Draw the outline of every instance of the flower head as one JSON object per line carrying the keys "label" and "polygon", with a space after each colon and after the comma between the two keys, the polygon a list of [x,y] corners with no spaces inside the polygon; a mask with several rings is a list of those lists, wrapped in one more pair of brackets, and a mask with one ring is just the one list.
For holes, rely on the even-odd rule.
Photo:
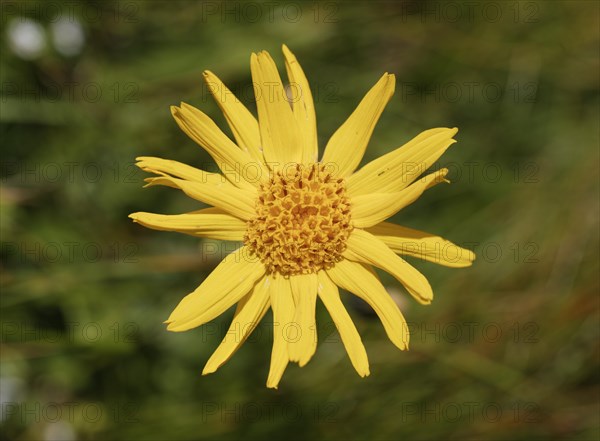
{"label": "flower head", "polygon": [[[204,74],[208,87],[225,116],[236,142],[227,137],[206,114],[187,104],[172,108],[172,113],[179,126],[214,158],[223,173],[211,173],[174,161],[150,157],[137,158],[139,167],[158,176],[146,179],[149,185],[163,185],[182,190],[186,195],[213,207],[178,215],[165,215],[139,212],[129,215],[134,221],[150,228],[180,232],[196,236],[243,242],[239,248],[224,259],[196,290],[181,300],[166,322],[170,331],[185,331],[210,321],[237,303],[230,331],[204,367],[204,375],[216,371],[248,337],[269,309],[274,310],[274,340],[267,386],[276,388],[289,361],[305,365],[315,353],[317,345],[315,314],[317,296],[322,300],[339,332],[353,366],[361,376],[369,375],[368,359],[359,334],[341,300],[338,286],[365,300],[378,315],[392,343],[402,350],[408,349],[409,333],[404,317],[379,280],[373,266],[392,274],[419,303],[429,304],[434,296],[426,278],[400,256],[408,255],[452,267],[470,266],[475,254],[437,236],[384,221],[416,200],[427,189],[446,180],[447,169],[442,169],[418,179],[453,143],[457,129],[438,128],[425,131],[403,146],[373,161],[356,171],[377,121],[394,91],[395,76],[386,73],[366,95],[355,110],[329,140],[319,162],[315,111],[308,82],[294,55],[283,45],[292,98],[287,94],[274,62],[266,51],[251,55],[251,70],[256,92],[258,121],[211,71]],[[287,338],[291,324],[296,338]]]}
{"label": "flower head", "polygon": [[244,239],[251,252],[256,254],[265,265],[268,272],[285,276],[294,276],[313,273],[329,268],[342,259],[342,254],[346,247],[346,242],[352,230],[350,211],[350,200],[346,194],[343,179],[334,177],[323,165],[316,163],[309,166],[297,164],[287,173],[278,172],[267,182],[261,185],[256,206],[256,216],[248,221],[248,227]]}

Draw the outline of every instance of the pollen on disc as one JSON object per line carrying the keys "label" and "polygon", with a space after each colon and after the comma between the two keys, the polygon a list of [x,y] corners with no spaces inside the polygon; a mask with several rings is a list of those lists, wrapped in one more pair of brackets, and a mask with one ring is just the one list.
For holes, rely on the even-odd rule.
{"label": "pollen on disc", "polygon": [[270,181],[261,185],[256,206],[256,216],[249,221],[244,239],[245,244],[261,259],[270,273],[278,273],[286,276],[311,273],[332,267],[339,260],[346,247],[346,241],[352,230],[351,222],[350,201],[346,194],[343,179],[334,178],[323,164],[314,164],[306,167],[298,164],[281,172],[275,172]]}

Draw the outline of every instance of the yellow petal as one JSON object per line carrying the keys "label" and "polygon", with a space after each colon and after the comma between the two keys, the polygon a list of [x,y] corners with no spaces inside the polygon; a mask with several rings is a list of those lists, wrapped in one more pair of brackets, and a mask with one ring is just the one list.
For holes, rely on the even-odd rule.
{"label": "yellow petal", "polygon": [[285,58],[286,69],[290,85],[290,89],[292,97],[293,114],[298,124],[300,132],[303,137],[303,150],[302,159],[304,164],[310,164],[318,162],[318,147],[316,117],[312,95],[309,84],[304,72],[293,53],[292,53],[285,44],[282,47]]}
{"label": "yellow petal", "polygon": [[347,248],[343,255],[347,260],[369,264],[384,270],[394,276],[407,290],[417,301],[423,304],[429,304],[434,296],[430,285],[426,278],[417,270],[396,254],[380,240],[373,235],[361,229],[354,229],[349,237],[347,241]]}
{"label": "yellow petal", "polygon": [[298,163],[302,162],[303,138],[285,93],[282,81],[277,70],[275,63],[267,52],[263,51],[258,54],[251,54],[251,71],[256,94],[256,100],[263,153],[266,162],[272,169],[291,162]]}
{"label": "yellow petal", "polygon": [[299,333],[298,337],[290,341],[288,348],[290,361],[298,362],[300,366],[304,366],[315,353],[317,345],[317,334],[315,317],[317,292],[317,276],[314,272],[310,274],[291,276],[290,281],[293,296],[296,305],[294,323],[297,324]]}
{"label": "yellow petal", "polygon": [[352,364],[359,375],[363,377],[370,375],[368,357],[360,336],[351,318],[343,304],[340,298],[338,288],[331,280],[324,270],[318,273],[318,294],[329,313],[339,333]]}
{"label": "yellow petal", "polygon": [[271,359],[270,369],[267,381],[267,387],[276,389],[289,361],[288,342],[297,330],[293,321],[295,312],[295,307],[289,280],[279,275],[270,276],[269,294],[273,312],[274,338]]}
{"label": "yellow petal", "polygon": [[424,177],[404,190],[394,193],[379,193],[356,196],[351,198],[352,218],[352,222],[355,227],[362,228],[370,227],[379,223],[392,216],[400,210],[417,200],[425,190],[445,180],[444,178],[448,171],[447,169],[442,169]]}
{"label": "yellow petal", "polygon": [[342,288],[356,295],[368,303],[374,310],[381,320],[386,332],[392,343],[402,350],[408,349],[409,337],[409,331],[405,320],[398,307],[374,273],[367,269],[359,263],[343,260],[327,271],[326,272],[333,282]]}
{"label": "yellow petal", "polygon": [[255,189],[251,191],[237,188],[228,182],[225,182],[218,185],[207,183],[188,181],[167,176],[152,178],[147,178],[147,186],[162,185],[168,186],[182,190],[185,194],[194,199],[219,208],[230,214],[246,221],[255,215],[255,203],[257,195]]}
{"label": "yellow petal", "polygon": [[246,152],[242,150],[226,136],[208,116],[199,110],[182,102],[181,107],[171,106],[171,111],[176,121],[182,130],[208,152],[215,161],[227,179],[237,187],[245,189],[256,187],[261,180],[267,178],[268,174],[262,163],[254,159]]}
{"label": "yellow petal", "polygon": [[185,180],[205,183],[216,185],[229,182],[224,176],[218,173],[212,173],[201,170],[180,162],[154,157],[138,157],[136,165],[141,169],[147,172],[162,175],[171,175]]}
{"label": "yellow petal", "polygon": [[143,212],[132,213],[128,216],[135,222],[152,229],[158,230],[179,232],[199,237],[205,237],[222,240],[238,241],[242,241],[247,227],[246,223],[238,218],[211,208],[189,213],[174,215],[167,215]]}
{"label": "yellow petal", "polygon": [[415,257],[449,267],[470,267],[475,259],[475,255],[472,251],[462,248],[447,240],[435,235],[421,231],[386,222],[381,223],[365,230],[374,235],[396,253]]}
{"label": "yellow petal", "polygon": [[259,127],[256,119],[252,114],[244,105],[224,84],[216,75],[209,71],[205,71],[203,75],[208,88],[223,113],[239,147],[248,153],[257,161],[264,163],[261,147]]}
{"label": "yellow petal", "polygon": [[214,269],[197,289],[183,298],[165,323],[168,323],[167,330],[178,332],[185,331],[201,325],[217,317],[238,301],[252,289],[256,281],[265,275],[265,269],[263,265],[256,257],[251,255],[247,247],[243,246],[229,255]]}
{"label": "yellow petal", "polygon": [[412,183],[417,177],[425,172],[447,149],[451,145],[456,142],[452,137],[458,132],[457,128],[438,128],[425,131],[403,146],[391,152],[372,161],[346,179],[347,190],[351,196],[356,196],[374,193],[390,193],[400,191]]}
{"label": "yellow petal", "polygon": [[365,96],[356,109],[339,129],[333,135],[327,144],[321,163],[326,164],[332,164],[331,168],[340,177],[348,176],[357,168],[361,161],[372,133],[381,114],[394,92],[395,82],[394,75],[386,73]]}
{"label": "yellow petal", "polygon": [[244,342],[257,326],[264,316],[269,308],[270,302],[269,297],[268,278],[266,277],[257,282],[251,293],[247,295],[239,302],[232,322],[222,342],[209,359],[202,373],[204,375],[209,374],[214,372],[227,361]]}

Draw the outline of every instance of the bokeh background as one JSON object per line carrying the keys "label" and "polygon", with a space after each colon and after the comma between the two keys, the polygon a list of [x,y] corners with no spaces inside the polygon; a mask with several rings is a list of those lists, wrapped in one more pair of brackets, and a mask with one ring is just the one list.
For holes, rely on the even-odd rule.
{"label": "bokeh background", "polygon": [[[217,2],[124,0],[115,2],[3,1],[1,5],[1,269],[1,440],[204,439],[578,439],[599,440],[599,292],[598,269],[599,3],[591,1],[453,2]],[[201,377],[202,367],[225,333],[233,310],[211,324],[186,333],[168,333],[162,323],[181,298],[199,284],[232,247],[179,234],[147,230],[126,218],[133,211],[181,213],[200,206],[169,187],[142,189],[144,175],[132,165],[136,156],[158,156],[206,167],[211,159],[176,127],[168,107],[185,100],[207,112],[229,134],[225,121],[202,82],[202,70],[211,69],[254,111],[248,56],[254,51],[269,50],[283,72],[282,42],[294,51],[314,88],[321,148],[384,71],[396,74],[397,88],[373,135],[365,162],[397,147],[426,128],[459,126],[458,141],[435,166],[449,166],[452,185],[438,186],[393,218],[397,223],[440,234],[478,253],[472,268],[453,269],[411,260],[430,280],[437,297],[430,307],[416,305],[391,278],[383,278],[412,328],[411,351],[398,352],[388,340],[378,320],[365,305],[343,296],[367,346],[372,376],[359,379],[322,304],[318,306],[320,344],[314,359],[304,368],[289,366],[277,391],[265,388],[272,336],[270,313],[247,343],[216,374]]]}

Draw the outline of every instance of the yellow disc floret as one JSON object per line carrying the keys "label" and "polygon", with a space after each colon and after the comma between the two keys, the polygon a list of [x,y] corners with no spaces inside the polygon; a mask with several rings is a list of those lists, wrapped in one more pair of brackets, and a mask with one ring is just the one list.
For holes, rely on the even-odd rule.
{"label": "yellow disc floret", "polygon": [[330,268],[339,260],[346,247],[346,241],[352,230],[351,222],[350,201],[346,194],[343,179],[333,177],[323,164],[315,164],[308,166],[297,164],[281,172],[275,172],[268,182],[261,184],[256,207],[256,216],[248,221],[244,242],[264,263],[269,273],[278,273],[286,276],[316,272],[322,269]]}

